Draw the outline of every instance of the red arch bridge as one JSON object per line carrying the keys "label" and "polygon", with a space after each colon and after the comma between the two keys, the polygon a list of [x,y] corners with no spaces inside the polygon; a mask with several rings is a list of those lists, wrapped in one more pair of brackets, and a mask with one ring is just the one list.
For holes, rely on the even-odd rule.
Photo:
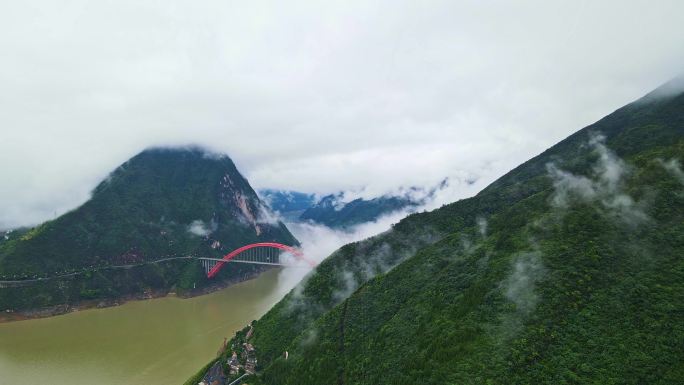
{"label": "red arch bridge", "polygon": [[206,272],[208,278],[213,278],[226,263],[241,263],[291,267],[315,267],[316,263],[304,257],[300,249],[279,243],[271,242],[263,242],[261,243],[255,243],[243,246],[227,254],[221,259],[217,258],[199,257]]}

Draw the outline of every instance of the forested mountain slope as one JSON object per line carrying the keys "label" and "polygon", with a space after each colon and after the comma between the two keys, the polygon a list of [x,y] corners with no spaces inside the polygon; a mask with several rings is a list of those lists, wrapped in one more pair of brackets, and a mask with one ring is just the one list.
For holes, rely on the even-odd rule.
{"label": "forested mountain slope", "polygon": [[[90,199],[78,208],[32,229],[10,233],[0,247],[0,280],[48,277],[47,281],[25,287],[0,289],[0,309],[22,309],[49,305],[73,303],[81,299],[110,298],[152,290],[189,289],[207,284],[199,261],[182,260],[124,270],[105,270],[107,266],[133,265],[170,257],[193,255],[220,256],[244,244],[260,241],[278,241],[288,244],[298,243],[284,225],[272,219],[252,188],[227,156],[208,153],[200,148],[158,148],[144,151],[124,163],[95,188]],[[222,271],[222,279],[242,277],[255,271],[253,267],[242,266]],[[92,271],[62,280],[53,277],[86,270]]]}
{"label": "forested mountain slope", "polygon": [[684,84],[680,78],[585,128],[507,174],[474,197],[462,200],[428,213],[412,214],[383,235],[341,248],[254,325],[253,343],[259,358],[259,375],[250,377],[249,384],[577,384],[671,384],[684,382],[684,175],[680,164],[684,159]]}

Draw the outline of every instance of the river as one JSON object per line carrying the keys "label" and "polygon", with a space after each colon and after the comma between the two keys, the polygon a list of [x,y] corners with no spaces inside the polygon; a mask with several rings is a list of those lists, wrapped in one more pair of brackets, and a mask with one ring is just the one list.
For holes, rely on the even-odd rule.
{"label": "river", "polygon": [[224,337],[230,337],[250,321],[258,318],[277,302],[296,281],[282,278],[279,269],[265,272],[256,278],[207,295],[188,299],[171,297],[129,302],[120,306],[102,309],[93,309],[47,318],[0,324],[0,385],[27,383],[62,385],[97,384],[101,385],[158,384],[181,384],[215,356]]}

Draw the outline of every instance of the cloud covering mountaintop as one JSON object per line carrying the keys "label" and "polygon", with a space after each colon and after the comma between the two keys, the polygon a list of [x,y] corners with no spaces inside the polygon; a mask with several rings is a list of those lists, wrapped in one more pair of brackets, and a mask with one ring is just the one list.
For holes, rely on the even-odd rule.
{"label": "cloud covering mountaintop", "polygon": [[452,1],[418,2],[260,2],[238,3],[211,1],[200,5],[182,2],[122,1],[113,3],[28,1],[0,4],[0,97],[3,108],[0,117],[0,228],[36,223],[79,205],[108,171],[148,146],[196,143],[230,155],[255,187],[283,188],[317,193],[364,189],[371,194],[381,194],[402,185],[432,185],[448,176],[455,186],[449,199],[471,195],[518,163],[681,72],[684,62],[684,28],[679,20],[684,8],[680,1],[645,2],[570,2],[560,5],[536,0],[521,3]]}

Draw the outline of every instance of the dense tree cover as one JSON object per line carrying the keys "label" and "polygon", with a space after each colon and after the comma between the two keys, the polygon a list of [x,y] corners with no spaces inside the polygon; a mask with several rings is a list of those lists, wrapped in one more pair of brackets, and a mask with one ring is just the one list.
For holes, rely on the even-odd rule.
{"label": "dense tree cover", "polygon": [[259,355],[260,373],[246,382],[253,384],[602,384],[671,384],[684,382],[684,175],[680,166],[684,158],[684,95],[660,90],[590,125],[504,176],[473,198],[462,200],[428,213],[412,214],[383,235],[339,249],[254,325],[254,344]]}
{"label": "dense tree cover", "polygon": [[[278,241],[288,244],[298,244],[283,224],[270,222],[261,217],[264,208],[256,194],[228,157],[209,154],[198,148],[177,149],[153,149],[142,152],[119,167],[94,190],[91,199],[73,211],[35,227],[9,233],[0,243],[0,280],[33,277],[52,277],[72,272],[89,272],[64,279],[54,279],[27,287],[0,290],[0,308],[24,309],[39,306],[67,303],[83,299],[108,298],[139,293],[145,290],[184,290],[208,284],[197,261],[184,260],[136,267],[127,270],[107,269],[108,266],[138,264],[169,257],[195,255],[218,257],[244,244],[260,241]],[[253,267],[236,267],[222,270],[219,279],[235,279],[258,271]]]}

